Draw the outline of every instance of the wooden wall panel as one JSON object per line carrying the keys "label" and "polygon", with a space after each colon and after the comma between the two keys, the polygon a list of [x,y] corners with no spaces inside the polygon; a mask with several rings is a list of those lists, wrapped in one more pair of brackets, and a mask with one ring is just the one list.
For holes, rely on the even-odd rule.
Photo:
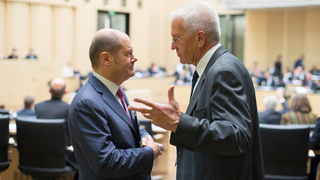
{"label": "wooden wall panel", "polygon": [[11,48],[16,48],[17,52],[19,58],[25,57],[28,51],[29,39],[29,19],[30,21],[29,15],[30,17],[29,5],[26,3],[7,2],[6,19],[6,49],[5,47],[6,52],[5,52],[7,57],[11,52]]}
{"label": "wooden wall panel", "polygon": [[248,10],[246,13],[246,19],[245,42],[244,63],[248,68],[252,66],[254,60],[258,61],[258,63],[261,69],[265,70],[271,62],[275,61],[277,55],[282,53],[283,57],[282,68],[288,67],[292,69],[296,60],[303,54],[305,55],[305,66],[308,71],[314,63],[320,69],[320,61],[318,60],[320,56],[320,25],[318,19],[320,15],[320,7],[315,7],[313,8],[303,8],[267,10]]}
{"label": "wooden wall panel", "polygon": [[74,19],[74,9],[72,8],[66,7],[62,7],[56,6],[58,7],[54,7],[53,14],[53,32],[52,36],[53,46],[53,60],[62,67],[64,65],[68,62],[72,61],[74,57],[74,26],[75,28]]}
{"label": "wooden wall panel", "polygon": [[6,28],[5,19],[6,19],[5,16],[5,3],[2,1],[0,1],[0,59],[3,58],[3,57],[5,53],[5,26]]}
{"label": "wooden wall panel", "polygon": [[48,5],[44,5],[34,4],[36,5],[31,5],[30,27],[30,37],[29,48],[33,48],[38,57],[39,58],[43,61],[50,61],[52,56],[52,37],[51,39],[52,33],[52,23],[53,25],[52,18],[53,20],[52,13],[52,7]]}
{"label": "wooden wall panel", "polygon": [[270,13],[267,13],[267,50],[266,48],[267,54],[266,52],[267,58],[267,65],[269,65],[274,62],[279,54],[283,54],[284,46],[284,20],[283,11],[270,11]]}
{"label": "wooden wall panel", "polygon": [[253,64],[254,61],[257,61],[259,66],[262,67],[266,67],[268,66],[267,59],[267,33],[266,28],[267,30],[268,25],[266,22],[268,18],[267,14],[266,12],[256,11],[247,11],[246,14],[247,22],[246,26],[245,35],[244,61],[247,67],[250,68]]}
{"label": "wooden wall panel", "polygon": [[284,65],[288,66],[291,70],[293,67],[295,62],[301,55],[302,54],[306,54],[305,49],[304,36],[307,31],[305,31],[305,11],[303,10],[291,10],[286,12],[288,17],[287,26],[287,30],[285,35],[287,36],[286,42],[285,42],[287,47],[286,56],[286,62],[284,62]]}
{"label": "wooden wall panel", "polygon": [[320,16],[320,10],[315,9],[311,9],[306,12],[305,19],[305,27],[304,25],[305,31],[304,38],[305,52],[309,52],[306,55],[305,59],[305,63],[307,67],[312,67],[313,64],[317,65],[319,69],[320,67],[320,52],[319,54],[320,48],[320,24],[318,19]]}

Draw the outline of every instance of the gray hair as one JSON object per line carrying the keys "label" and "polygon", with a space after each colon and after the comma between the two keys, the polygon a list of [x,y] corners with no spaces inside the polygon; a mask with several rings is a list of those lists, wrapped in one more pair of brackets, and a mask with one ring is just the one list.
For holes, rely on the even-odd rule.
{"label": "gray hair", "polygon": [[184,21],[182,25],[189,32],[187,33],[192,33],[196,32],[200,30],[204,31],[209,38],[209,42],[213,44],[219,43],[221,35],[219,17],[217,13],[211,4],[207,2],[197,1],[198,2],[194,2],[186,4],[169,13],[168,18],[171,23],[174,19],[182,18]]}
{"label": "gray hair", "polygon": [[265,97],[263,102],[267,110],[274,110],[276,108],[277,102],[277,97],[274,95],[269,95]]}

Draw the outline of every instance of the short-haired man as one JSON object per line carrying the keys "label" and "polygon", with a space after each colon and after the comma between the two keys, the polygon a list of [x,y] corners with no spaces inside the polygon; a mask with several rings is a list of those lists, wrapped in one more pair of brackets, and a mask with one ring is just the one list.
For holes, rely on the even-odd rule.
{"label": "short-haired man", "polygon": [[94,72],[89,78],[85,85],[81,88],[72,101],[69,116],[69,128],[72,142],[79,166],[79,176],[81,180],[112,180],[116,179],[129,180],[150,180],[150,174],[153,166],[153,162],[161,153],[162,145],[155,143],[149,134],[141,128],[133,112],[127,109],[128,101],[120,86],[125,81],[135,75],[134,64],[137,60],[133,53],[133,47],[128,35],[120,31],[112,29],[101,29],[94,35],[89,52],[92,67]]}

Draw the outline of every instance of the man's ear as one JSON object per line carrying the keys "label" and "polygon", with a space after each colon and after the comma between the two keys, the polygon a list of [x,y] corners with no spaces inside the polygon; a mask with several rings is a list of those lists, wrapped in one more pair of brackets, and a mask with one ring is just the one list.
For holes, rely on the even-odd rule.
{"label": "man's ear", "polygon": [[197,33],[198,47],[203,47],[206,42],[206,33],[203,31],[198,31]]}
{"label": "man's ear", "polygon": [[100,60],[101,64],[108,66],[110,66],[111,62],[111,58],[113,58],[113,57],[110,53],[106,52],[102,52],[100,55]]}

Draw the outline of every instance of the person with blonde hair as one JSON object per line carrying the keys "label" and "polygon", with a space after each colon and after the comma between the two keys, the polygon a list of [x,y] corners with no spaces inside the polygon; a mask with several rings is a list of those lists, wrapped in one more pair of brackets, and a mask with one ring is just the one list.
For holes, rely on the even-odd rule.
{"label": "person with blonde hair", "polygon": [[312,108],[306,95],[304,94],[296,94],[292,100],[291,105],[290,107],[291,111],[282,115],[280,124],[315,124],[317,121],[317,115],[313,113],[312,112]]}

